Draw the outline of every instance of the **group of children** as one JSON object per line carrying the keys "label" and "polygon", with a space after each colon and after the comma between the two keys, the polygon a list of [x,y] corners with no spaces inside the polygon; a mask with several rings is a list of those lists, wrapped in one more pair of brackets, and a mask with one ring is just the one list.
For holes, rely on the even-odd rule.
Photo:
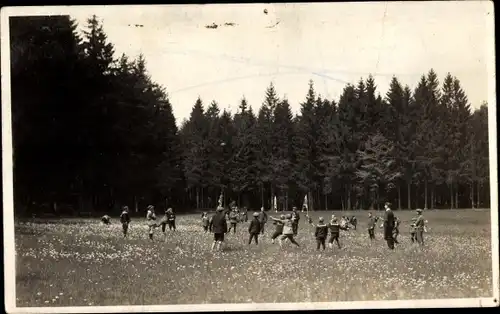
{"label": "group of children", "polygon": [[[224,239],[224,234],[231,232],[236,233],[237,224],[248,221],[248,212],[246,208],[241,211],[235,206],[229,210],[219,207],[214,215],[209,216],[206,211],[201,215],[202,226],[205,233],[210,232],[215,234],[213,250],[218,243],[220,248]],[[333,214],[327,224],[324,218],[320,217],[317,224],[313,223],[312,219],[306,214],[309,224],[315,227],[314,235],[316,240],[316,250],[325,249],[329,233],[328,245],[331,249],[335,241],[338,248],[342,248],[339,239],[341,230],[349,230],[351,226],[356,230],[358,219],[354,216],[350,217],[342,216],[340,220]],[[278,218],[270,217],[276,228],[270,237],[273,244],[278,239],[281,247],[286,239],[296,246],[300,246],[295,237],[298,233],[300,214],[294,206],[291,214],[283,214]],[[172,208],[167,209],[163,218],[158,222],[155,214],[153,205],[148,205],[146,217],[149,239],[153,241],[154,229],[161,226],[164,235],[168,224],[170,230],[176,231],[176,217]],[[262,207],[259,212],[254,212],[248,228],[249,237],[248,246],[252,243],[258,244],[259,235],[264,234],[264,229],[267,222],[267,214]],[[427,231],[421,209],[416,209],[417,215],[410,222],[410,236],[412,243],[424,244],[423,233]],[[381,218],[373,215],[370,211],[368,215],[368,235],[370,240],[375,240],[375,230],[377,223]],[[129,207],[124,206],[120,218],[124,237],[127,237],[128,228],[130,223]],[[392,239],[394,243],[398,244],[399,227],[401,223],[399,217],[394,217],[394,225],[392,231]],[[105,224],[110,224],[110,218],[107,214],[100,219]],[[229,229],[226,223],[229,222]]]}

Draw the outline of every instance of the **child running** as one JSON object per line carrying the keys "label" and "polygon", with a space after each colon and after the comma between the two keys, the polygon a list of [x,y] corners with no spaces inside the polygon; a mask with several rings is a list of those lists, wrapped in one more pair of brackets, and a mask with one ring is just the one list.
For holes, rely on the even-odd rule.
{"label": "child running", "polygon": [[339,242],[340,230],[347,230],[346,228],[342,226],[338,223],[338,219],[333,215],[332,214],[332,219],[328,225],[328,229],[330,229],[330,238],[328,242],[329,247],[332,249],[334,240],[336,242],[339,249],[341,249],[341,246]]}
{"label": "child running", "polygon": [[284,224],[283,229],[283,233],[280,239],[280,247],[282,247],[283,241],[283,240],[287,239],[298,247],[300,246],[296,241],[294,238],[293,229],[293,221],[292,216],[291,214],[287,214],[284,220],[275,218],[271,216],[272,220],[280,222]]}
{"label": "child running", "polygon": [[127,236],[128,228],[130,221],[130,217],[128,211],[128,206],[123,206],[123,210],[120,216],[120,221],[122,225],[122,227],[124,238],[128,237]]}
{"label": "child running", "polygon": [[[271,237],[271,240],[273,244],[275,243],[275,239],[279,236],[283,234],[283,228],[284,224],[280,221],[275,221],[272,223],[276,225],[275,230]],[[280,217],[281,220],[283,220],[286,218],[284,214],[283,213]]]}
{"label": "child running", "polygon": [[253,218],[250,223],[248,231],[250,235],[248,243],[248,245],[250,245],[252,241],[252,239],[255,239],[255,244],[258,245],[258,236],[260,232],[260,229],[261,225],[259,219],[259,214],[260,213],[256,212],[253,214]]}
{"label": "child running", "polygon": [[374,217],[371,212],[368,215],[369,220],[368,223],[368,229],[369,239],[371,240],[375,240],[375,227],[377,223],[378,219],[378,217]]}

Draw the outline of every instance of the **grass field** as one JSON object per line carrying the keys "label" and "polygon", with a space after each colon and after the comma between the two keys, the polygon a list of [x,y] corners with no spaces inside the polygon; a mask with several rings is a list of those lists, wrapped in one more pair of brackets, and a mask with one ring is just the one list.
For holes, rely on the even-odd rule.
{"label": "grass field", "polygon": [[[492,272],[489,210],[430,211],[423,214],[429,222],[425,248],[410,244],[408,222],[413,213],[395,211],[402,221],[400,243],[394,251],[389,251],[382,237],[382,229],[376,229],[376,242],[370,243],[366,232],[367,212],[357,212],[358,230],[341,232],[342,249],[334,248],[321,252],[316,251],[313,229],[302,218],[297,240],[301,245],[300,249],[287,242],[281,250],[278,244],[272,244],[269,238],[275,226],[268,222],[265,235],[259,239],[259,245],[246,246],[248,223],[239,224],[237,234],[227,234],[225,252],[210,252],[213,235],[203,233],[198,215],[178,215],[176,232],[167,232],[167,242],[163,241],[161,230],[156,229],[154,243],[147,240],[147,229],[144,219],[135,218],[131,223],[129,239],[123,239],[118,218],[113,218],[111,226],[105,226],[96,219],[73,219],[17,222],[15,231],[16,261],[16,294],[18,307],[40,306],[139,305],[264,302],[309,302],[481,297],[491,296]],[[331,211],[311,214],[316,222],[318,216],[330,217]]]}

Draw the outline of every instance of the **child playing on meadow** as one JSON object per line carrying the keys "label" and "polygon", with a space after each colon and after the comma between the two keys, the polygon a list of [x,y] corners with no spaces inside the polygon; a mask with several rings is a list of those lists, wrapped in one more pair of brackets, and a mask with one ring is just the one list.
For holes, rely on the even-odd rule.
{"label": "child playing on meadow", "polygon": [[328,233],[328,227],[324,222],[324,218],[320,216],[318,225],[315,225],[315,236],[317,244],[317,250],[321,250],[320,249],[321,246],[325,251],[325,244]]}
{"label": "child playing on meadow", "polygon": [[414,243],[417,241],[416,234],[416,226],[415,224],[417,220],[417,217],[413,217],[410,222],[410,234],[411,242]]}
{"label": "child playing on meadow", "polygon": [[291,214],[287,214],[284,220],[275,218],[271,216],[272,220],[280,222],[284,224],[283,229],[283,233],[280,239],[280,247],[282,246],[283,242],[283,240],[287,239],[298,247],[300,246],[296,241],[294,238],[293,229],[293,221],[292,216]]}
{"label": "child playing on meadow", "polygon": [[354,216],[353,215],[350,219],[350,223],[353,227],[355,231],[357,228],[357,218]]}
{"label": "child playing on meadow", "polygon": [[227,222],[225,218],[225,212],[223,207],[219,206],[217,209],[216,214],[213,216],[212,221],[212,230],[214,234],[214,241],[212,246],[212,250],[214,250],[218,245],[218,250],[221,251],[222,249],[222,244],[224,241],[224,236],[226,232],[227,234]]}
{"label": "child playing on meadow", "polygon": [[334,240],[336,242],[339,249],[341,248],[341,246],[339,242],[340,230],[346,230],[346,228],[342,226],[338,222],[337,216],[336,218],[335,215],[332,215],[332,219],[328,225],[328,229],[330,229],[330,238],[328,242],[329,247],[332,248]]}
{"label": "child playing on meadow", "polygon": [[[275,221],[272,223],[276,225],[275,230],[271,237],[272,243],[274,244],[277,237],[283,234],[283,228],[284,224],[280,221]],[[286,218],[284,214],[283,213],[280,217],[281,220],[283,220]]]}
{"label": "child playing on meadow", "polygon": [[229,218],[230,226],[228,231],[229,233],[232,229],[233,230],[233,234],[236,233],[236,227],[238,222],[238,218],[239,214],[236,207],[229,213]]}
{"label": "child playing on meadow", "polygon": [[368,229],[369,239],[371,240],[375,240],[375,227],[377,223],[378,219],[378,217],[374,217],[371,212],[368,215],[369,220],[368,221]]}
{"label": "child playing on meadow", "polygon": [[424,241],[423,234],[426,228],[425,227],[425,222],[424,218],[422,214],[422,209],[417,209],[417,215],[415,223],[416,235],[416,239],[418,244],[423,245],[424,243]]}
{"label": "child playing on meadow", "polygon": [[176,230],[176,219],[175,212],[174,214],[173,208],[168,208],[166,212],[167,224],[168,222],[169,230],[177,231]]}
{"label": "child playing on meadow", "polygon": [[395,216],[394,220],[393,237],[394,243],[399,244],[397,238],[399,234],[400,219],[399,218]]}
{"label": "child playing on meadow", "polygon": [[203,212],[201,217],[203,229],[205,233],[209,231],[210,219],[208,216],[207,212]]}
{"label": "child playing on meadow", "polygon": [[108,215],[104,215],[105,216],[102,216],[101,220],[105,225],[109,225],[111,224],[110,219],[112,218]]}
{"label": "child playing on meadow", "polygon": [[255,242],[258,246],[258,236],[260,232],[260,229],[261,225],[259,219],[259,213],[255,212],[253,215],[253,218],[250,223],[249,228],[248,230],[250,235],[248,243],[248,245],[250,245],[252,241],[252,239],[255,239]]}
{"label": "child playing on meadow", "polygon": [[154,207],[153,205],[149,205],[147,208],[147,213],[146,218],[148,226],[148,230],[149,238],[152,242],[153,240],[153,236],[154,228],[157,226],[156,221],[156,216],[154,212]]}
{"label": "child playing on meadow", "polygon": [[127,236],[128,228],[130,221],[130,217],[128,211],[128,206],[123,206],[123,210],[120,216],[120,221],[122,225],[122,228],[124,237],[126,237]]}

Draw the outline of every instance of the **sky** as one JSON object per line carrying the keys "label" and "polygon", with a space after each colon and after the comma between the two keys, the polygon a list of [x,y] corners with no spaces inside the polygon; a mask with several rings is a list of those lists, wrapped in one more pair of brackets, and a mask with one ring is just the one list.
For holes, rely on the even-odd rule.
{"label": "sky", "polygon": [[[294,112],[298,112],[307,92],[309,80],[313,80],[316,91],[322,96],[336,101],[347,83],[355,84],[361,79],[373,75],[379,92],[384,96],[393,75],[413,89],[421,76],[433,68],[442,82],[448,71],[460,80],[471,104],[475,108],[488,99],[488,80],[493,74],[488,72],[488,63],[492,63],[490,45],[494,39],[489,20],[493,18],[492,2],[445,2],[404,3],[394,2],[351,3],[174,5],[170,6],[121,6],[67,7],[66,11],[83,27],[87,18],[94,13],[100,19],[110,42],[114,44],[117,57],[123,53],[135,59],[141,52],[145,57],[148,70],[153,80],[165,87],[178,122],[188,118],[196,99],[200,96],[206,108],[215,99],[221,108],[235,113],[243,96],[256,112],[264,100],[266,88],[273,82],[279,96],[288,98]],[[220,25],[215,29],[204,27],[214,23]],[[235,23],[225,27],[224,23]]]}

